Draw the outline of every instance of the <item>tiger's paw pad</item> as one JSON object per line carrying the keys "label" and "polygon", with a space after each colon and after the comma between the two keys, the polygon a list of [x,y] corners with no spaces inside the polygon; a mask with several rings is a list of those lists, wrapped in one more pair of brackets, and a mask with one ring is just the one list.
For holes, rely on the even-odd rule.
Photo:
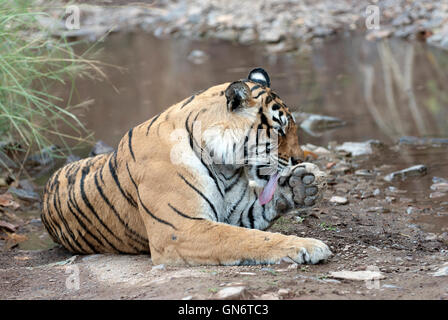
{"label": "tiger's paw pad", "polygon": [[291,175],[280,178],[280,185],[287,186],[291,187],[293,201],[296,208],[301,208],[310,207],[314,206],[319,196],[319,187],[318,182],[314,173],[307,170],[308,169],[304,166],[299,165],[292,169]]}

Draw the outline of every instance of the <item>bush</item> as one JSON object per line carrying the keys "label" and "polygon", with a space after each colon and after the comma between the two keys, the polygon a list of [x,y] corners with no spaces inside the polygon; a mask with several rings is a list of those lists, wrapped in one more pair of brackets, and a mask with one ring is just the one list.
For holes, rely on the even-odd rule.
{"label": "bush", "polygon": [[[85,127],[74,113],[74,109],[85,106],[85,104],[71,105],[71,101],[75,88],[74,83],[75,77],[84,76],[90,76],[100,73],[97,62],[86,58],[89,50],[81,55],[76,55],[73,49],[74,43],[62,38],[51,38],[40,25],[38,19],[47,14],[32,6],[33,1],[0,0],[0,135],[3,142],[10,141],[15,143],[8,144],[9,148],[18,148],[27,154],[34,150],[41,150],[55,144],[60,144],[59,155],[69,149],[68,140],[85,141],[88,133]],[[51,88],[57,83],[72,86],[68,102],[64,103],[62,99],[51,94]],[[6,157],[4,146],[0,151],[0,166],[7,167],[7,163],[1,159]],[[60,125],[67,125],[73,130],[71,134],[65,134],[60,131]]]}

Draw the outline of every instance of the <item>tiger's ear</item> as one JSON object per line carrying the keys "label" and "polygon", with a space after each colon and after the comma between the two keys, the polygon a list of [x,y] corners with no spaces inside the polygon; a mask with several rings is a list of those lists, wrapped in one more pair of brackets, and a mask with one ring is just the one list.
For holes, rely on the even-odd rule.
{"label": "tiger's ear", "polygon": [[250,89],[243,81],[237,81],[230,84],[225,91],[225,95],[227,100],[227,106],[229,111],[234,111],[239,108],[248,107],[248,102],[252,97]]}
{"label": "tiger's ear", "polygon": [[248,79],[255,82],[259,83],[266,87],[270,87],[270,79],[268,74],[264,69],[260,68],[255,68],[257,69],[253,69],[249,74]]}

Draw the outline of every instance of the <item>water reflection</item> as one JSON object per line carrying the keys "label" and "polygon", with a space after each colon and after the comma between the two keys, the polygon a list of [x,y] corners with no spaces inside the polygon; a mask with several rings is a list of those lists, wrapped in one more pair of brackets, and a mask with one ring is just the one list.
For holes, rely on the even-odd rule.
{"label": "water reflection", "polygon": [[[130,127],[142,122],[192,93],[212,85],[245,77],[250,69],[257,66],[264,66],[272,77],[272,86],[293,110],[336,116],[347,122],[347,127],[324,134],[320,137],[303,137],[310,143],[326,145],[329,141],[359,141],[375,138],[389,143],[404,135],[425,136],[448,136],[448,76],[445,71],[448,64],[448,54],[418,43],[411,43],[399,40],[384,42],[369,42],[360,37],[350,37],[331,40],[303,54],[266,55],[262,49],[256,46],[246,47],[224,42],[195,42],[182,39],[160,40],[144,34],[113,35],[102,44],[104,53],[100,60],[125,68],[125,71],[111,68],[106,70],[109,80],[100,83],[87,80],[78,81],[78,93],[81,100],[91,98],[95,101],[84,117],[88,128],[95,132],[96,139],[101,139],[114,146]],[[202,64],[194,64],[187,59],[192,50],[202,50],[210,57]]]}

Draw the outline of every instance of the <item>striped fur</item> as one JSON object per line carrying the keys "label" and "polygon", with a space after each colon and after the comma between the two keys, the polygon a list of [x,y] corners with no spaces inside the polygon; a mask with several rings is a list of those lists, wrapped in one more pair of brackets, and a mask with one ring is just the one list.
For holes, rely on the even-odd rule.
{"label": "striped fur", "polygon": [[[299,145],[294,120],[286,105],[270,88],[268,75],[256,70],[258,75],[237,82],[218,85],[196,94],[174,105],[161,114],[131,129],[122,139],[115,152],[81,160],[62,167],[47,182],[44,194],[42,220],[51,237],[72,252],[86,254],[106,252],[139,254],[149,252],[154,263],[199,265],[204,264],[224,264],[275,263],[286,257],[298,263],[315,263],[331,255],[327,246],[319,240],[280,235],[263,231],[284,211],[296,207],[307,207],[310,197],[304,198],[316,185],[306,186],[302,183],[291,183],[295,171],[302,175],[311,170],[302,163],[304,155]],[[257,154],[276,147],[269,140],[271,134],[278,135],[278,146],[269,159],[277,166],[276,171],[289,173],[280,179],[272,201],[262,205],[258,199],[270,176],[259,173],[267,164],[247,160],[250,154]],[[243,161],[235,163],[235,154],[243,154]],[[258,130],[265,132],[264,137],[257,134]]]}

